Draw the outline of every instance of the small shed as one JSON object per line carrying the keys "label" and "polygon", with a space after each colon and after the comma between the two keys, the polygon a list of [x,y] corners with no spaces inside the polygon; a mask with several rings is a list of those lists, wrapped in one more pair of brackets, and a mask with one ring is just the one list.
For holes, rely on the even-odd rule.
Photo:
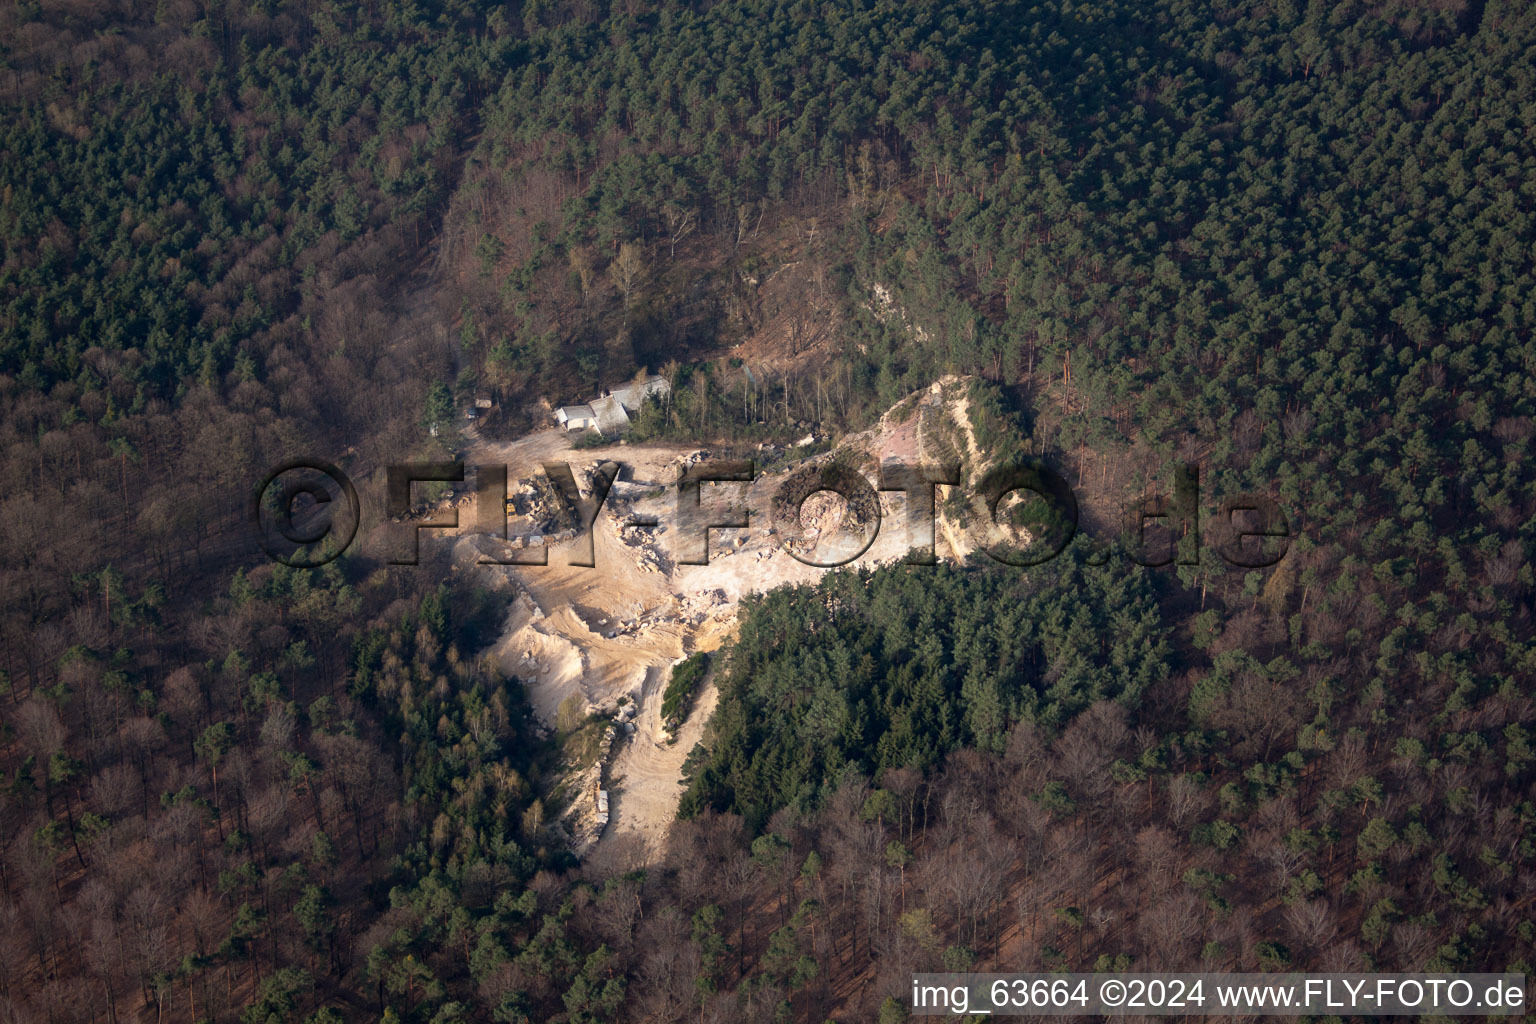
{"label": "small shed", "polygon": [[555,415],[558,422],[568,430],[584,430],[598,426],[598,420],[591,405],[584,405],[564,406],[557,409]]}

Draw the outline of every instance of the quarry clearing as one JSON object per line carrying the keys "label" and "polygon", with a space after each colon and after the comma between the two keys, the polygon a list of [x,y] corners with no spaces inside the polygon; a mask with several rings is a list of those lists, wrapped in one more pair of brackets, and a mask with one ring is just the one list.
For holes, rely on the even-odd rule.
{"label": "quarry clearing", "polygon": [[[732,635],[741,598],[785,585],[815,582],[826,570],[793,558],[770,520],[771,498],[789,474],[830,454],[795,459],[795,449],[750,483],[703,484],[701,502],[746,506],[749,526],[711,530],[708,565],[677,564],[679,521],[676,483],[681,466],[711,454],[700,447],[658,442],[577,449],[564,430],[550,429],[506,443],[472,437],[464,462],[507,465],[509,489],[540,474],[542,462],[568,462],[587,497],[593,468],[610,459],[625,467],[593,525],[593,568],[568,564],[581,549],[580,539],[549,544],[546,566],[480,564],[496,543],[469,532],[475,498],[466,493],[451,499],[459,506],[460,530],[424,532],[424,548],[433,533],[452,532],[452,572],[463,581],[505,590],[514,595],[501,633],[489,652],[499,671],[522,680],[539,720],[553,728],[562,704],[570,700],[591,715],[615,714],[628,699],[638,709],[614,727],[612,753],[583,775],[562,821],[579,856],[620,869],[648,862],[657,856],[677,807],[683,761],[703,734],[717,696],[709,681],[674,740],[663,729],[659,706],[673,665],[692,651],[716,649]],[[935,458],[935,425],[962,409],[964,388],[952,377],[898,405],[873,428],[845,439],[837,448],[873,481],[877,460]],[[848,503],[821,491],[800,509],[807,553],[820,562],[860,544],[835,532]],[[854,564],[868,567],[900,560],[924,538],[908,536],[904,493],[881,492],[879,534]],[[938,557],[963,557],[954,526],[943,514],[944,487],[939,489]],[[598,817],[595,790],[605,790],[609,815],[605,826]],[[961,446],[975,460],[967,423],[962,422]],[[646,517],[656,524],[647,528],[633,523]]]}

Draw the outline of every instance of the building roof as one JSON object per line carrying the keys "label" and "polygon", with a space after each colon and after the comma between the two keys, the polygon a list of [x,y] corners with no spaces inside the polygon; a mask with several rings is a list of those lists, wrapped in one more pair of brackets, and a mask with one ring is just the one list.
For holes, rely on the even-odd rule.
{"label": "building roof", "polygon": [[670,393],[670,382],[661,376],[651,376],[638,385],[629,385],[611,391],[602,397],[583,405],[562,406],[555,410],[556,419],[563,424],[592,422],[602,434],[611,436],[624,432],[630,425],[629,413],[638,412],[647,397],[664,397]]}
{"label": "building roof", "polygon": [[624,407],[616,396],[610,395],[591,402],[591,411],[595,418],[598,430],[606,436],[622,432],[629,426],[630,422]]}
{"label": "building roof", "polygon": [[658,376],[652,376],[641,383],[638,387],[631,385],[611,390],[610,395],[618,400],[626,410],[631,412],[638,411],[647,397],[664,397],[670,392],[670,385],[666,378]]}

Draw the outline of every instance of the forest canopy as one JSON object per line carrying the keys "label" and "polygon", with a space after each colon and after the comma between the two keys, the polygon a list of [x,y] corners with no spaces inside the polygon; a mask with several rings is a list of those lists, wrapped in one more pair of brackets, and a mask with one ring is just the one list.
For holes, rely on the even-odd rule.
{"label": "forest canopy", "polygon": [[890,769],[930,769],[959,747],[1002,753],[1010,729],[1022,720],[1053,732],[1095,701],[1112,700],[1133,709],[1146,689],[1168,675],[1171,652],[1145,572],[1121,564],[1093,567],[1067,556],[1027,573],[994,567],[900,566],[830,573],[813,587],[783,588],[743,601],[741,630],[720,680],[721,702],[680,810],[685,815],[706,807],[742,814],[750,828],[760,828],[782,805],[810,811],[851,774],[877,778]]}
{"label": "forest canopy", "polygon": [[[424,0],[19,0],[0,14],[0,1020],[534,1022],[897,1020],[913,969],[1535,970],[1536,472],[1536,8],[1519,0],[1238,2],[1012,0],[647,2]],[[355,556],[309,573],[258,561],[241,519],[251,483],[281,457],[324,454],[363,477],[387,460],[451,457],[459,404],[484,390],[496,400],[485,435],[549,425],[541,404],[581,400],[645,371],[667,371],[673,393],[637,413],[637,437],[756,443],[841,436],[950,372],[978,378],[966,399],[983,456],[999,455],[1013,419],[1094,510],[1157,486],[1159,465],[1197,464],[1207,498],[1257,491],[1283,505],[1298,539],[1274,569],[1092,567],[1079,549],[1030,572],[964,567],[845,573],[747,602],[739,638],[710,663],[721,697],[665,858],[639,873],[575,866],[553,827],[557,751],[534,727],[520,683],[480,657],[504,609],[495,599]],[[701,659],[682,678],[707,690]]]}

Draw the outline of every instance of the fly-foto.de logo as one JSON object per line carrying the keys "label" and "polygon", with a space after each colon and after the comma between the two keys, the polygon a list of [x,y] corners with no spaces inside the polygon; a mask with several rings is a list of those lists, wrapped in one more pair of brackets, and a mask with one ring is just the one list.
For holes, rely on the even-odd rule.
{"label": "fly-foto.de logo", "polygon": [[[767,490],[751,459],[705,459],[681,466],[673,483],[643,488],[652,505],[671,491],[666,515],[633,512],[617,522],[624,531],[672,532],[672,559],[678,566],[709,565],[711,537],[763,524],[783,551],[807,565],[828,569],[853,563],[868,551],[883,528],[882,493],[903,495],[900,523],[908,540],[903,559],[909,565],[936,565],[937,526],[942,514],[952,546],[957,523],[966,547],[1002,564],[1028,568],[1059,556],[1079,533],[1081,510],[1073,489],[1061,474],[1035,458],[1017,458],[994,467],[965,489],[959,465],[882,462],[873,482],[854,467],[834,460],[801,467]],[[481,565],[548,566],[550,546],[567,544],[566,565],[597,567],[593,529],[629,467],[607,460],[584,472],[582,482],[566,462],[545,462],[538,477],[511,488],[506,465],[453,462],[396,463],[385,468],[383,543],[389,564],[418,565],[424,531],[467,531],[483,538]],[[1120,511],[1120,545],[1129,559],[1143,566],[1198,565],[1207,548],[1232,566],[1253,569],[1274,565],[1286,555],[1292,535],[1287,518],[1274,500],[1262,494],[1229,495],[1215,509],[1201,509],[1198,466],[1176,466],[1171,495],[1146,495]],[[357,535],[363,512],[357,489],[344,471],[322,460],[299,459],[272,468],[251,494],[250,517],[260,545],[273,559],[294,567],[319,567],[347,552]],[[831,499],[838,509],[833,528],[806,525],[807,503]],[[456,500],[419,502],[412,497],[420,489],[450,490],[473,479],[473,490]]]}

